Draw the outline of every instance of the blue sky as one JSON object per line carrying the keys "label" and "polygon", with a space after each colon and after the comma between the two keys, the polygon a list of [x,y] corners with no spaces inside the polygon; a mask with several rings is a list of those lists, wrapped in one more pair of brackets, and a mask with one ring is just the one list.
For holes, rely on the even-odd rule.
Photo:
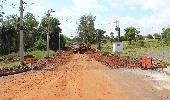
{"label": "blue sky", "polygon": [[[88,14],[90,13],[97,17],[95,24],[95,28],[100,28],[104,30],[106,30],[108,35],[111,31],[115,32],[114,28],[115,26],[114,20],[119,20],[120,22],[121,33],[123,36],[124,32],[124,29],[127,27],[133,26],[137,28],[140,28],[141,33],[139,34],[145,35],[150,33],[161,32],[162,27],[168,27],[170,24],[170,0],[23,0],[27,3],[27,7],[25,4],[25,13],[28,12],[34,13],[34,14],[38,20],[40,20],[42,16],[43,18],[45,12],[49,9],[52,9],[56,11],[56,12],[52,14],[53,16],[58,18],[61,22],[61,27],[63,31],[63,35],[64,34],[68,36],[75,36],[76,34],[77,22],[81,15]],[[5,0],[0,0],[0,3],[2,3],[4,7],[3,11],[5,11],[6,15],[13,14],[19,14],[18,7],[19,9],[19,0],[8,0],[4,3],[1,2]],[[14,3],[15,7],[15,8],[8,6]]]}

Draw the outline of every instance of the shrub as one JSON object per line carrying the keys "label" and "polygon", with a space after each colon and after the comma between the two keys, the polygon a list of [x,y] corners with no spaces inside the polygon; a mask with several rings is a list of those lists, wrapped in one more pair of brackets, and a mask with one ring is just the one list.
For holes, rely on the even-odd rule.
{"label": "shrub", "polygon": [[138,42],[137,40],[136,45],[140,47],[144,47],[145,46],[145,42],[142,40],[139,41]]}
{"label": "shrub", "polygon": [[34,47],[32,47],[36,50],[45,50],[46,48],[46,42],[42,39],[40,39],[34,43]]}

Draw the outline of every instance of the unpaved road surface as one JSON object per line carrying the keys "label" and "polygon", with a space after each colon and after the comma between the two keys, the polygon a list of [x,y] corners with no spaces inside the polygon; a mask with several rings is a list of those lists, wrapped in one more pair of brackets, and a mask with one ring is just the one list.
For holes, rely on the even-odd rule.
{"label": "unpaved road surface", "polygon": [[157,88],[152,84],[156,83],[150,79],[151,78],[140,74],[135,74],[130,71],[116,70],[110,69],[106,66],[99,62],[98,62],[91,58],[86,54],[80,55],[82,54],[77,54],[70,56],[71,60],[64,65],[60,66],[55,66],[51,69],[47,69],[39,71],[34,71],[26,73],[5,77],[0,77],[0,100],[170,100],[170,91],[166,88]]}

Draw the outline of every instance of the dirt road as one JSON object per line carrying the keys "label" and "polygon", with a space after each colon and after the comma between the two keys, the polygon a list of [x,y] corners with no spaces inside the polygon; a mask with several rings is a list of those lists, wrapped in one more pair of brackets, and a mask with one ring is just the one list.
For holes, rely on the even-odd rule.
{"label": "dirt road", "polygon": [[98,62],[91,58],[86,54],[81,55],[79,54],[75,54],[67,64],[60,66],[56,66],[52,69],[48,69],[40,71],[34,71],[26,73],[5,77],[0,77],[0,99],[5,100],[166,100],[170,99],[170,90],[166,89],[159,89],[154,86],[152,81],[148,78],[142,75],[133,74],[132,72],[126,71],[109,69],[108,67]]}

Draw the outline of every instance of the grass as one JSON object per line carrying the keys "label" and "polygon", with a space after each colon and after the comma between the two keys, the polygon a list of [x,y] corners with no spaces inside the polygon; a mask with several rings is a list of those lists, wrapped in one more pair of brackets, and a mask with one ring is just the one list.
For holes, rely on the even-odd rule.
{"label": "grass", "polygon": [[[148,40],[144,40],[144,45],[142,48],[140,45],[141,40],[140,42],[135,42],[131,45],[130,46],[128,41],[123,41],[124,52],[119,54],[121,56],[128,56],[137,58],[141,58],[145,56],[139,55],[129,55],[129,53],[127,52],[132,51],[152,51],[156,50],[154,51],[159,50],[159,51],[166,50],[170,50],[170,45],[167,45],[167,43],[162,43],[164,42],[155,39],[152,39]],[[108,41],[105,42],[107,43],[103,43],[101,47],[102,47],[101,50],[102,51],[108,53],[106,52],[111,53],[113,54],[112,49],[112,44],[109,39]],[[92,48],[97,48],[98,44],[94,44],[93,43]]]}
{"label": "grass", "polygon": [[157,50],[161,51],[166,50],[170,50],[170,46],[166,46],[162,47],[157,47],[143,48],[136,48],[130,49],[132,48],[126,49],[125,48],[125,52],[132,51],[152,51]]}
{"label": "grass", "polygon": [[[124,49],[124,53],[127,53],[129,51],[142,51],[157,50],[170,50],[170,45],[168,45],[161,41],[155,39],[152,39],[148,40],[144,40],[144,46],[142,47],[140,46],[140,42],[135,42],[131,45],[130,46],[128,41],[124,41],[122,42],[123,44]],[[112,52],[112,44],[109,39],[108,42],[107,40],[105,44],[104,42],[101,47],[102,47],[101,50],[101,51],[108,52]],[[93,44],[92,46],[93,48],[97,48],[98,44]]]}
{"label": "grass", "polygon": [[20,65],[20,62],[16,61],[18,62],[14,62],[7,64],[3,64],[3,66],[0,66],[0,70],[2,68],[12,68]]}
{"label": "grass", "polygon": [[[42,59],[46,56],[47,52],[46,51],[42,51],[38,50],[36,51],[32,51],[26,52],[26,55],[34,55],[36,58],[41,59]],[[55,54],[55,52],[54,51],[50,51],[50,56],[54,56]]]}
{"label": "grass", "polygon": [[2,56],[0,56],[0,61],[3,61],[4,57]]}
{"label": "grass", "polygon": [[[25,52],[25,55],[33,55],[38,59],[43,59],[46,55],[46,51],[42,51],[38,50],[37,51],[33,51]],[[14,61],[16,62],[10,62],[7,64],[3,64],[5,63],[0,64],[0,69],[3,68],[10,68],[15,67],[20,65],[20,62],[18,61]],[[13,53],[8,55],[2,56],[0,56],[0,59],[4,60],[5,59],[9,57],[13,57],[18,59],[18,57],[19,57],[17,53]],[[57,52],[51,51],[50,52],[50,57],[54,56],[56,53]]]}
{"label": "grass", "polygon": [[139,43],[133,43],[133,45],[129,45],[128,41],[123,41],[124,49],[125,52],[130,51],[143,51],[158,50],[170,50],[170,45],[167,45],[167,43],[154,39],[149,39],[151,40],[144,40],[144,45],[142,48]]}

